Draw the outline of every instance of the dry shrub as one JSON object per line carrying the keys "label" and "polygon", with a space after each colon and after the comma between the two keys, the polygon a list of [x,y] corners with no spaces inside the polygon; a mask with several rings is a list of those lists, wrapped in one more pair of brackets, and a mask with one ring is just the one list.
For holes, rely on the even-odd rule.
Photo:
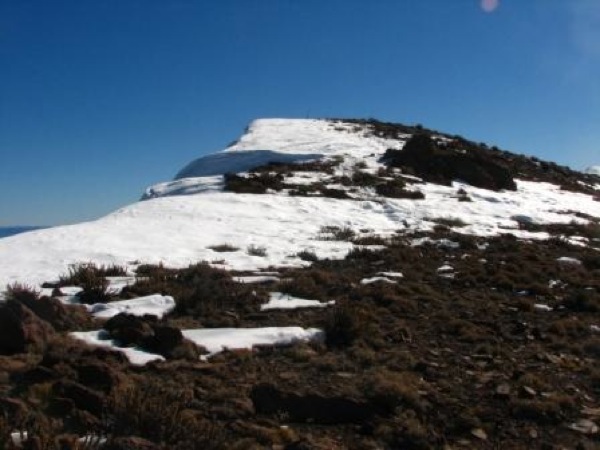
{"label": "dry shrub", "polygon": [[218,316],[224,320],[223,311],[233,311],[237,313],[253,311],[257,304],[266,302],[266,296],[262,290],[255,286],[234,282],[230,272],[215,268],[204,262],[195,264],[183,269],[171,269],[160,266],[145,266],[137,271],[144,275],[135,284],[124,289],[123,295],[136,296],[157,293],[173,296],[176,302],[175,315],[180,316],[207,317]]}
{"label": "dry shrub", "polygon": [[80,287],[84,290],[77,295],[81,303],[87,304],[104,303],[110,301],[111,297],[108,292],[109,282],[106,280],[106,276],[120,276],[126,274],[126,270],[118,266],[97,266],[92,263],[73,265],[69,269],[69,273],[65,276],[61,276],[59,280],[59,286],[75,285]]}
{"label": "dry shrub", "polygon": [[134,386],[123,388],[115,393],[111,398],[111,406],[109,434],[114,437],[123,436],[139,436],[159,444],[165,445],[169,448],[185,449],[190,448],[201,448],[212,449],[221,447],[222,434],[220,430],[193,410],[189,409],[187,405],[193,398],[193,394],[188,391],[172,387],[165,383],[154,382],[143,380]]}
{"label": "dry shrub", "polygon": [[328,311],[323,328],[325,332],[327,346],[332,347],[344,347],[349,346],[363,335],[366,330],[367,322],[365,313],[359,308],[346,305],[341,306],[335,306]]}
{"label": "dry shrub", "polygon": [[422,412],[424,408],[420,401],[419,388],[420,382],[416,375],[410,372],[394,372],[383,369],[379,369],[370,373],[366,376],[362,386],[362,391],[367,398],[383,411],[388,413],[393,411],[400,406]]}

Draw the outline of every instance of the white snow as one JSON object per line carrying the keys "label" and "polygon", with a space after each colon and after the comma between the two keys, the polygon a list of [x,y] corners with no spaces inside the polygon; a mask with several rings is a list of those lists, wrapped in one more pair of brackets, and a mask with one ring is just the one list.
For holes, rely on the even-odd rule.
{"label": "white snow", "polygon": [[[358,162],[364,162],[370,171],[380,167],[378,160],[387,148],[402,148],[403,141],[372,137],[363,132],[346,132],[355,125],[308,119],[265,119],[254,121],[240,140],[223,152],[196,160],[181,171],[179,176],[184,178],[153,186],[147,196],[156,198],[131,204],[95,221],[34,231],[0,240],[0,287],[16,282],[37,286],[67,272],[70,265],[85,262],[108,265],[117,264],[132,270],[137,266],[131,262],[161,263],[171,267],[182,267],[201,261],[223,260],[219,267],[243,271],[250,271],[273,267],[298,267],[308,265],[295,255],[310,248],[321,258],[343,258],[354,246],[348,242],[319,240],[319,230],[326,225],[355,230],[370,229],[374,235],[389,236],[403,230],[430,231],[435,224],[431,220],[451,210],[453,217],[461,218],[468,225],[454,229],[458,232],[482,236],[491,236],[509,232],[521,238],[546,238],[547,234],[520,230],[514,217],[525,216],[534,223],[587,223],[574,212],[600,217],[600,204],[588,195],[564,191],[549,183],[517,181],[518,191],[495,192],[467,186],[472,202],[459,202],[456,198],[457,189],[466,185],[460,183],[444,186],[425,183],[417,186],[426,196],[425,200],[387,199],[365,191],[361,200],[344,200],[308,197],[290,197],[282,193],[257,195],[222,192],[220,185],[222,172],[242,169],[286,155],[293,160],[311,159],[316,156],[343,157],[342,172],[352,168]],[[266,257],[253,257],[244,251],[216,254],[209,248],[224,242],[245,250],[250,245],[266,248]],[[435,245],[455,249],[459,243],[440,239]],[[192,192],[196,195],[173,195]]]}
{"label": "white snow", "polygon": [[[323,332],[319,329],[313,328],[307,329],[292,326],[288,327],[242,328],[226,328],[182,330],[183,336],[198,345],[207,349],[210,356],[227,349],[251,349],[256,346],[265,345],[287,345],[299,342],[304,342],[323,339]],[[77,332],[70,333],[73,337],[92,345],[100,346],[122,352],[133,365],[143,365],[151,361],[164,360],[161,355],[146,352],[138,348],[128,347],[119,347],[115,341],[107,338],[107,333],[104,329],[95,331]]]}
{"label": "white snow", "polygon": [[246,172],[256,167],[272,163],[294,163],[310,161],[322,158],[324,155],[320,153],[293,153],[295,150],[291,152],[278,152],[271,150],[266,150],[246,149],[243,151],[234,151],[235,145],[229,148],[227,152],[222,152],[203,156],[191,162],[178,173],[174,179],[178,180],[193,177],[207,177],[229,173]]}
{"label": "white snow", "polygon": [[375,283],[378,282],[382,282],[390,284],[393,284],[398,283],[394,280],[390,280],[389,278],[381,276],[375,276],[377,277],[372,277],[363,279],[359,282],[364,285]]}
{"label": "white snow", "polygon": [[268,327],[264,328],[231,328],[182,330],[183,336],[196,344],[204,347],[209,351],[211,355],[222,351],[225,349],[250,349],[255,346],[264,345],[286,345],[298,342],[304,342],[314,340],[319,340],[323,338],[323,332],[315,328],[306,329],[299,327]]}
{"label": "white snow", "polygon": [[563,257],[560,257],[556,259],[556,261],[562,264],[567,265],[581,265],[582,263],[579,259],[571,257],[565,257],[567,256]]}
{"label": "white snow", "polygon": [[273,275],[250,275],[248,276],[243,276],[233,277],[233,280],[239,283],[251,284],[252,283],[263,283],[278,282],[280,277]]}
{"label": "white snow", "polygon": [[108,319],[120,313],[126,313],[138,316],[153,315],[161,318],[166,314],[175,308],[175,302],[173,297],[156,294],[152,295],[133,299],[115,301],[106,303],[99,303],[88,306],[88,310],[95,318]]}
{"label": "white snow", "polygon": [[287,309],[312,308],[322,308],[335,304],[335,301],[322,302],[318,300],[311,300],[290,296],[290,295],[278,292],[271,292],[268,303],[261,305],[260,310]]}
{"label": "white snow", "polygon": [[548,312],[553,311],[553,308],[546,304],[543,304],[537,303],[535,304],[534,305],[534,309],[540,311]]}
{"label": "white snow", "polygon": [[404,277],[403,273],[399,272],[379,272],[378,275],[379,275],[391,278],[402,278]]}

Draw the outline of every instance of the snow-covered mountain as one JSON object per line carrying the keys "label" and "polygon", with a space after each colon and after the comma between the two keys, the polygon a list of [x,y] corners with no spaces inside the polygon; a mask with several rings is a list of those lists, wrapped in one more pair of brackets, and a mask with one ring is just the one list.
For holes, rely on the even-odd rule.
{"label": "snow-covered mountain", "polygon": [[[297,255],[308,250],[320,257],[341,258],[355,245],[350,242],[323,240],[323,231],[331,228],[350,229],[358,235],[389,235],[402,231],[431,231],[439,218],[458,219],[464,224],[457,232],[487,236],[510,232],[524,238],[545,238],[547,233],[521,230],[518,223],[551,223],[586,222],[589,216],[600,217],[600,206],[593,193],[600,185],[577,181],[586,189],[576,193],[549,182],[518,179],[521,173],[515,173],[517,191],[495,191],[474,187],[457,180],[450,185],[434,184],[387,166],[381,159],[388,149],[401,150],[414,131],[411,127],[395,128],[382,132],[365,122],[298,119],[261,119],[253,122],[238,141],[221,152],[199,158],[182,169],[174,180],[156,184],[146,189],[141,200],[94,221],[37,231],[0,240],[0,286],[20,282],[36,285],[56,278],[74,264],[84,262],[125,265],[133,269],[137,264],[162,262],[168,266],[179,267],[203,260],[224,268],[240,270],[257,270],[273,266],[297,266],[309,264]],[[262,195],[225,191],[225,174],[246,172],[269,163],[287,164],[287,172],[277,175],[282,188],[266,190]],[[394,198],[382,195],[370,185],[345,183],[357,174],[378,175],[383,180],[392,173],[404,180],[408,192],[420,191],[425,198]],[[294,170],[293,164],[321,161],[327,170]],[[441,143],[452,141],[446,134],[435,137]],[[218,246],[228,245],[236,251],[220,252]],[[333,192],[337,195],[319,195],[319,192]]]}
{"label": "snow-covered mountain", "polygon": [[600,176],[600,165],[594,165],[596,166],[591,166],[586,169],[586,173],[588,174]]}

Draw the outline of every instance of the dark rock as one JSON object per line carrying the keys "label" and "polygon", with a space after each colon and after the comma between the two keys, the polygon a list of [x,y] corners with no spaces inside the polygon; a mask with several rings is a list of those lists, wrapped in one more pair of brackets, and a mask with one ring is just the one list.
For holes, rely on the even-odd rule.
{"label": "dark rock", "polygon": [[30,351],[41,351],[45,349],[49,340],[55,333],[51,325],[41,319],[28,308],[24,305],[15,301],[8,301],[0,305],[0,354],[9,355]]}
{"label": "dark rock", "polygon": [[250,395],[256,412],[260,414],[287,414],[288,420],[292,422],[312,422],[322,424],[353,423],[361,423],[370,419],[381,411],[370,403],[349,398],[336,396],[326,397],[319,394],[300,394],[292,392],[284,392],[269,384],[259,384],[253,388]]}
{"label": "dark rock", "polygon": [[40,298],[27,297],[23,297],[20,301],[40,318],[48,322],[58,331],[65,331],[80,328],[80,325],[90,323],[89,314],[85,308],[79,305],[65,305],[55,298],[45,296]]}
{"label": "dark rock", "polygon": [[474,148],[465,142],[457,141],[444,145],[439,145],[429,136],[425,134],[415,134],[407,142],[402,150],[388,150],[384,156],[384,161],[392,166],[409,168],[411,172],[429,182],[449,185],[455,180],[460,180],[477,187],[493,190],[516,190],[516,185],[508,168],[494,160],[482,150]]}
{"label": "dark rock", "polygon": [[116,386],[122,382],[123,376],[116,370],[108,364],[101,362],[94,362],[90,363],[82,364],[75,367],[79,382],[86,386],[101,390],[104,392],[109,392]]}
{"label": "dark rock", "polygon": [[106,403],[104,395],[81,384],[72,381],[64,380],[56,382],[53,386],[53,391],[55,395],[72,400],[74,405],[78,408],[90,412],[95,415],[100,415],[103,411]]}
{"label": "dark rock", "polygon": [[510,385],[506,383],[502,383],[496,387],[495,393],[496,397],[503,398],[508,398],[510,397],[511,389]]}
{"label": "dark rock", "polygon": [[144,340],[147,339],[153,335],[152,327],[145,321],[141,318],[130,314],[121,313],[109,319],[105,324],[104,327],[109,333],[111,338],[117,340],[124,346],[137,345],[141,345]]}
{"label": "dark rock", "polygon": [[18,382],[26,385],[30,385],[42,383],[53,380],[57,377],[56,373],[51,369],[47,367],[41,366],[37,366],[27,371],[19,374],[14,377],[14,380]]}
{"label": "dark rock", "polygon": [[0,417],[4,417],[9,419],[13,423],[21,423],[27,418],[29,410],[26,404],[22,401],[18,399],[10,398],[0,398]]}
{"label": "dark rock", "polygon": [[110,440],[107,444],[103,446],[103,450],[158,450],[162,448],[160,446],[140,437],[131,436],[129,437],[118,437]]}
{"label": "dark rock", "polygon": [[153,329],[153,335],[146,337],[141,344],[143,348],[151,352],[160,354],[165,356],[170,355],[175,348],[183,342],[183,334],[178,328],[167,326],[155,326]]}

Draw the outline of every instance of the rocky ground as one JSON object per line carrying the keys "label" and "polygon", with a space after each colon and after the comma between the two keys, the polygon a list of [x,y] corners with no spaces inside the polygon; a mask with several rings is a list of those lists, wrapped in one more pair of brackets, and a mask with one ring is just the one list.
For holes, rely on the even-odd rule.
{"label": "rocky ground", "polygon": [[[597,448],[600,444],[600,370],[600,257],[596,251],[568,243],[562,234],[545,241],[520,241],[509,235],[485,240],[456,234],[445,224],[425,239],[409,234],[378,241],[384,249],[357,249],[342,261],[315,261],[311,267],[284,271],[279,282],[257,285],[234,283],[231,274],[202,264],[181,271],[147,266],[139,282],[120,293],[123,298],[159,291],[179,299],[177,309],[163,319],[117,316],[106,323],[95,323],[77,306],[66,306],[47,297],[32,304],[29,290],[13,289],[12,299],[0,309],[2,328],[1,401],[3,440],[14,430],[27,431],[30,448],[53,448],[59,439],[64,448],[283,448],[291,449],[466,448]],[[178,328],[228,326],[243,327],[290,324],[322,327],[327,334],[324,342],[223,352],[205,361],[197,359],[202,350],[183,341]],[[125,342],[146,346],[168,358],[142,367],[131,366],[121,354],[85,345],[66,336],[64,331],[102,326]],[[259,311],[270,290],[306,298],[337,301],[328,310]],[[574,227],[571,232],[599,239],[598,225]],[[93,436],[88,443],[74,443],[74,436]],[[383,271],[397,274],[369,282]],[[109,439],[104,446],[95,441],[100,437]]]}

